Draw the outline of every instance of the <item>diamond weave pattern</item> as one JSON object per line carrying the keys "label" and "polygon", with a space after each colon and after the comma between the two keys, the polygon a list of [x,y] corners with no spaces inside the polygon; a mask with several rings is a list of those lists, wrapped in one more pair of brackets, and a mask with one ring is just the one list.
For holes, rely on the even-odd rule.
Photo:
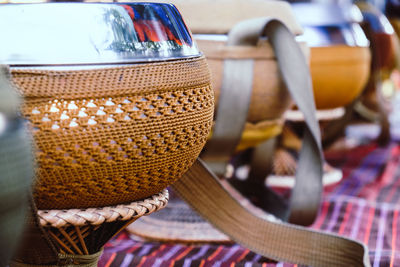
{"label": "diamond weave pattern", "polygon": [[158,63],[139,64],[83,70],[54,70],[18,68],[12,70],[13,81],[20,88],[20,92],[25,98],[22,110],[23,115],[29,120],[37,149],[36,156],[38,165],[34,196],[39,209],[60,209],[100,207],[126,203],[145,198],[157,193],[180,177],[195,160],[205,143],[212,124],[214,105],[213,92],[210,86],[210,75],[204,57],[194,59],[189,59]]}

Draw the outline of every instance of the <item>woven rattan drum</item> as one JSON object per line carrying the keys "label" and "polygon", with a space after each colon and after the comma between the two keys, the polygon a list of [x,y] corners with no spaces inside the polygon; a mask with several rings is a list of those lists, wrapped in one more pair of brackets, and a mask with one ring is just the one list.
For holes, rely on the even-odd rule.
{"label": "woven rattan drum", "polygon": [[2,42],[0,52],[0,59],[11,66],[12,79],[24,97],[22,113],[28,120],[35,141],[37,162],[36,181],[33,191],[34,205],[25,238],[13,262],[15,266],[26,264],[47,265],[77,264],[95,266],[102,246],[114,235],[135,219],[164,207],[168,199],[167,186],[175,181],[191,166],[205,144],[212,122],[214,106],[208,67],[192,40],[189,32],[175,7],[168,4],[115,4],[52,3],[52,4],[0,5]]}
{"label": "woven rattan drum", "polygon": [[[294,3],[292,6],[297,18],[304,28],[304,34],[301,38],[310,45],[310,67],[314,90],[315,101],[318,110],[317,115],[321,123],[322,137],[326,145],[336,140],[341,136],[344,126],[339,125],[335,121],[341,122],[346,119],[353,103],[359,97],[366,85],[370,76],[371,54],[369,48],[369,42],[359,24],[362,19],[361,11],[350,3],[341,6],[333,3]],[[298,111],[293,111],[286,117],[292,121],[303,121],[304,119]]]}

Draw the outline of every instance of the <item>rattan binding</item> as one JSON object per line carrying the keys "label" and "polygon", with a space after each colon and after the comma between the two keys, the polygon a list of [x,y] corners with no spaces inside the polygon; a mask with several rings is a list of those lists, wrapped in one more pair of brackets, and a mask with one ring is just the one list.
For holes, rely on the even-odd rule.
{"label": "rattan binding", "polygon": [[163,208],[167,205],[169,197],[170,196],[166,188],[162,192],[144,200],[133,202],[129,204],[119,205],[111,207],[80,209],[58,210],[38,210],[38,216],[41,225],[45,227],[52,227],[57,228],[71,226],[98,225],[116,221],[127,221],[147,215]]}

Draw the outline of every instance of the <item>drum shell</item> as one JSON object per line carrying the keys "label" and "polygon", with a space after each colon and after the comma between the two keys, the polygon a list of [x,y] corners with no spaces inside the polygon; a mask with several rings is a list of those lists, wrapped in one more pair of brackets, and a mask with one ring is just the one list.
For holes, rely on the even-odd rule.
{"label": "drum shell", "polygon": [[[205,40],[202,38],[197,39],[195,34],[196,42],[205,55],[211,70],[212,84],[215,94],[215,102],[217,107],[223,78],[224,64],[224,60],[231,59],[250,59],[254,60],[253,75],[253,83],[252,92],[247,120],[241,141],[236,150],[241,150],[246,148],[255,146],[260,143],[281,133],[284,120],[283,115],[293,104],[290,95],[285,86],[280,74],[274,53],[269,43],[264,42],[255,47],[243,46],[226,46],[225,41]],[[303,51],[306,56],[308,55],[308,47],[304,43],[300,43]]]}
{"label": "drum shell", "polygon": [[12,77],[25,99],[22,109],[22,115],[29,120],[32,133],[36,143],[37,175],[34,196],[38,209],[59,209],[100,207],[132,202],[152,195],[159,192],[180,177],[196,159],[205,143],[211,127],[214,105],[208,68],[204,57],[158,63],[136,64],[124,66],[96,68],[81,70],[57,70],[45,68],[12,68]]}
{"label": "drum shell", "polygon": [[315,47],[310,47],[310,62],[311,74],[313,82],[314,94],[317,109],[330,109],[339,107],[343,107],[351,103],[362,91],[368,79],[370,71],[370,65],[371,55],[368,47],[355,47],[343,45],[335,45],[337,46]]}

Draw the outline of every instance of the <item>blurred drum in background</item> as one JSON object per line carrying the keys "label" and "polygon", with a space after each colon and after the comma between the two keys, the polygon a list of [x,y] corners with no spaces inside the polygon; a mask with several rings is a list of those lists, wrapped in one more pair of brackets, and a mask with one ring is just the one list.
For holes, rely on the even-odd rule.
{"label": "blurred drum in background", "polygon": [[370,49],[372,54],[371,73],[368,83],[360,99],[355,105],[355,110],[361,117],[370,121],[379,123],[381,127],[381,132],[378,141],[382,144],[387,144],[390,140],[390,127],[388,117],[392,106],[391,102],[395,96],[396,86],[392,77],[392,73],[399,65],[399,40],[391,24],[384,14],[375,7],[365,2],[360,2],[356,4],[361,10],[363,17],[361,25],[366,35],[370,42]]}
{"label": "blurred drum in background", "polygon": [[304,29],[304,34],[298,37],[301,40],[306,42],[310,47],[310,66],[315,98],[317,109],[321,110],[326,109],[332,109],[348,105],[358,97],[364,88],[368,80],[371,56],[369,49],[369,43],[359,24],[362,20],[362,16],[358,8],[352,5],[345,7],[334,4],[308,3],[296,3],[291,5],[297,18]]}

